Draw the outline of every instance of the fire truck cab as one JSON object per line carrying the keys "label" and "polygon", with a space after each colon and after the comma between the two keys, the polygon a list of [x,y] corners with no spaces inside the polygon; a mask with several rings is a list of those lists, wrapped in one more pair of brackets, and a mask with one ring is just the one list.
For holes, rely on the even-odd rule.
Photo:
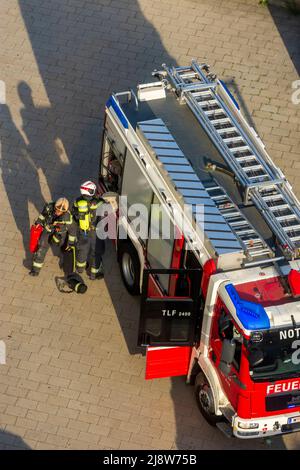
{"label": "fire truck cab", "polygon": [[[113,193],[118,203],[115,244],[122,277],[127,290],[133,295],[141,295],[138,344],[147,348],[146,379],[186,375],[187,383],[195,384],[196,400],[204,417],[225,432],[240,438],[253,438],[297,431],[300,426],[300,303],[297,298],[300,294],[300,204],[283,174],[273,163],[255,130],[249,126],[225,84],[212,73],[207,65],[192,61],[191,66],[170,68],[164,65],[162,70],[154,72],[155,82],[138,85],[136,94],[133,90],[111,94],[106,106],[99,179],[102,191]],[[170,222],[168,236],[162,236],[163,220]]]}

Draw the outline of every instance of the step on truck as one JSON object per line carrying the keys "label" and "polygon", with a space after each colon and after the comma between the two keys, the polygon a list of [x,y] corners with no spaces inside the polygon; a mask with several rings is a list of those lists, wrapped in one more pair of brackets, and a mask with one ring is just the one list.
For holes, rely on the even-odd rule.
{"label": "step on truck", "polygon": [[[263,437],[299,431],[300,424],[300,204],[282,171],[273,163],[256,131],[246,122],[238,104],[223,82],[212,73],[208,65],[193,61],[188,67],[169,67],[163,64],[162,69],[154,72],[152,82],[138,85],[136,89],[112,94],[106,104],[99,177],[99,183],[103,192],[112,194],[118,202],[115,220],[117,234],[115,244],[122,277],[127,290],[141,299],[138,339],[138,345],[146,347],[146,379],[185,375],[187,383],[194,384],[197,403],[205,419],[228,434],[241,438]],[[162,220],[169,220],[170,236],[162,236]],[[138,214],[132,209],[140,206],[146,209]],[[155,236],[149,231],[156,226]]]}

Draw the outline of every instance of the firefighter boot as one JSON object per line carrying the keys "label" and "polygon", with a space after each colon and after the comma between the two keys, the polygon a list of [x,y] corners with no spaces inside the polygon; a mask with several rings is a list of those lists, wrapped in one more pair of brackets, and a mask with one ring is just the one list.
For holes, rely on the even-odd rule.
{"label": "firefighter boot", "polygon": [[103,278],[104,276],[103,266],[102,261],[99,267],[100,268],[93,268],[92,266],[91,271],[89,277],[90,280],[94,280]]}

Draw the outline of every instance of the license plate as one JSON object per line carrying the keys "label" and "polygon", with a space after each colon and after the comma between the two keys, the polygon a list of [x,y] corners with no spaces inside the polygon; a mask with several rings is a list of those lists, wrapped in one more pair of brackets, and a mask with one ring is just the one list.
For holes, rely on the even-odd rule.
{"label": "license plate", "polygon": [[299,423],[300,421],[300,416],[296,416],[298,417],[292,417],[288,418],[288,424],[290,424]]}

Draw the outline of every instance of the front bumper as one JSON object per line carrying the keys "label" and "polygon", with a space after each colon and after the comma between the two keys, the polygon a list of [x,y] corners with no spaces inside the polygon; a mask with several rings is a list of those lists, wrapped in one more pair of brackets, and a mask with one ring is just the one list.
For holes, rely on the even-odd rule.
{"label": "front bumper", "polygon": [[[263,437],[267,437],[280,434],[286,434],[294,432],[300,431],[300,412],[295,412],[276,416],[254,419],[243,419],[237,416],[234,417],[232,422],[233,432],[233,436],[243,439],[256,438]],[[257,423],[258,427],[254,429],[245,429],[238,425],[241,423],[245,425],[249,425],[251,423]]]}

